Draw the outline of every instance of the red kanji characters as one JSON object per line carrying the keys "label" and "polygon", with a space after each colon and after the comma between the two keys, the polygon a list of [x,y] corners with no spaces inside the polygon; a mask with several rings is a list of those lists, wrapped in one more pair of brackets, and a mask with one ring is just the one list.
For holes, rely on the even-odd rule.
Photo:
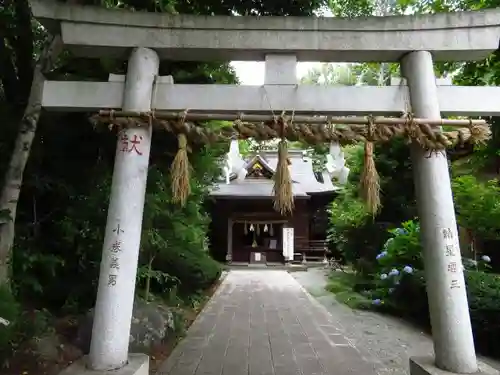
{"label": "red kanji characters", "polygon": [[127,134],[123,133],[121,137],[122,146],[120,150],[122,152],[128,152],[128,138]]}
{"label": "red kanji characters", "polygon": [[143,153],[139,150],[137,146],[140,145],[141,142],[143,138],[142,136],[133,135],[132,139],[129,139],[128,135],[124,133],[121,138],[122,146],[120,150],[122,152],[129,152],[135,151],[138,155],[142,155]]}
{"label": "red kanji characters", "polygon": [[448,268],[448,272],[455,273],[456,273],[458,269],[457,264],[456,262],[450,262],[448,265],[447,270]]}
{"label": "red kanji characters", "polygon": [[142,155],[142,151],[141,153],[137,148],[137,145],[139,145],[143,138],[144,137],[140,136],[134,135],[132,140],[130,142],[132,145],[128,152],[130,152],[133,150],[135,150],[138,155]]}

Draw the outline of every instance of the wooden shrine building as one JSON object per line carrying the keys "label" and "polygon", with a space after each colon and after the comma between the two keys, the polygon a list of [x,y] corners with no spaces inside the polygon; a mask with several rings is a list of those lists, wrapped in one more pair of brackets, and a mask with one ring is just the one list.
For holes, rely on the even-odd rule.
{"label": "wooden shrine building", "polygon": [[[210,193],[213,199],[211,241],[212,252],[218,260],[233,263],[279,264],[294,260],[313,259],[323,259],[326,250],[324,246],[328,221],[326,208],[340,188],[332,183],[332,175],[340,176],[342,180],[347,178],[348,170],[344,165],[343,154],[338,146],[331,149],[325,171],[318,173],[313,170],[312,160],[306,156],[304,150],[289,150],[289,167],[291,175],[295,209],[291,215],[284,217],[273,208],[273,177],[278,161],[277,151],[262,151],[243,159],[239,151],[238,141],[234,140],[231,144],[225,168],[226,175],[225,181],[220,181]],[[321,247],[311,245],[321,243]]]}

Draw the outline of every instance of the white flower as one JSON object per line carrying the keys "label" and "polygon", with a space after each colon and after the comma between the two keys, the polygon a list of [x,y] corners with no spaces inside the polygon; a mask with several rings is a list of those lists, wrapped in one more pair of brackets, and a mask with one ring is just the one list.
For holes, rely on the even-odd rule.
{"label": "white flower", "polygon": [[491,261],[491,258],[489,256],[485,255],[483,255],[482,258],[482,260],[488,263],[492,262]]}
{"label": "white flower", "polygon": [[5,319],[0,317],[0,324],[5,325],[3,326],[7,326],[11,323],[9,321]]}

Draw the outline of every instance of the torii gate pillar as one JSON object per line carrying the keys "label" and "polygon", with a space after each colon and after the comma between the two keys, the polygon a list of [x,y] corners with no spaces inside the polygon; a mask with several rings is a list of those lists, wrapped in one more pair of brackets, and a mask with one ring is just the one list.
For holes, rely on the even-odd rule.
{"label": "torii gate pillar", "polygon": [[[455,373],[471,374],[479,371],[475,351],[458,237],[458,233],[450,180],[448,161],[445,153],[434,153],[430,155],[416,144],[411,149],[418,211],[420,219],[424,265],[435,355],[435,366],[440,369]],[[441,119],[432,56],[428,51],[419,51],[410,53],[401,60],[402,75],[407,79],[413,114],[417,117]],[[410,365],[412,374],[421,373],[415,369],[423,364],[417,359],[412,359]]]}
{"label": "torii gate pillar", "polygon": [[[152,130],[151,127],[136,127],[122,130],[118,136],[109,207],[105,233],[91,343],[87,366],[91,369],[101,371],[120,369],[129,362],[129,339],[134,298],[143,215]],[[123,98],[123,110],[150,111],[154,85],[159,68],[159,59],[156,52],[147,48],[133,48],[129,59]]]}

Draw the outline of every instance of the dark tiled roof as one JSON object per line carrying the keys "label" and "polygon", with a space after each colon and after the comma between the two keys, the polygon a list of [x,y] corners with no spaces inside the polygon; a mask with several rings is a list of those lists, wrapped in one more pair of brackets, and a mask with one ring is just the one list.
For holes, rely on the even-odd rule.
{"label": "dark tiled roof", "polygon": [[[326,172],[323,172],[323,183],[319,182],[314,173],[311,160],[307,158],[303,158],[302,150],[289,150],[289,158],[291,163],[289,167],[293,182],[293,192],[296,197],[306,197],[310,193],[332,192],[340,189],[333,185],[329,176]],[[271,180],[263,180],[247,179],[240,181],[233,179],[228,185],[225,181],[221,181],[213,190],[211,194],[216,197],[269,197],[273,196],[273,188],[274,182]],[[278,156],[276,151],[265,151],[247,160],[247,167],[250,167],[257,160],[263,163],[267,167],[274,172],[276,168],[278,160]]]}
{"label": "dark tiled roof", "polygon": [[[238,197],[269,197],[273,196],[273,192],[274,182],[271,180],[248,179],[241,182],[233,181],[229,184],[223,183],[219,183],[210,195],[217,197],[227,197],[231,196]],[[292,188],[295,197],[307,197],[308,195],[302,190],[299,184],[293,183]]]}

